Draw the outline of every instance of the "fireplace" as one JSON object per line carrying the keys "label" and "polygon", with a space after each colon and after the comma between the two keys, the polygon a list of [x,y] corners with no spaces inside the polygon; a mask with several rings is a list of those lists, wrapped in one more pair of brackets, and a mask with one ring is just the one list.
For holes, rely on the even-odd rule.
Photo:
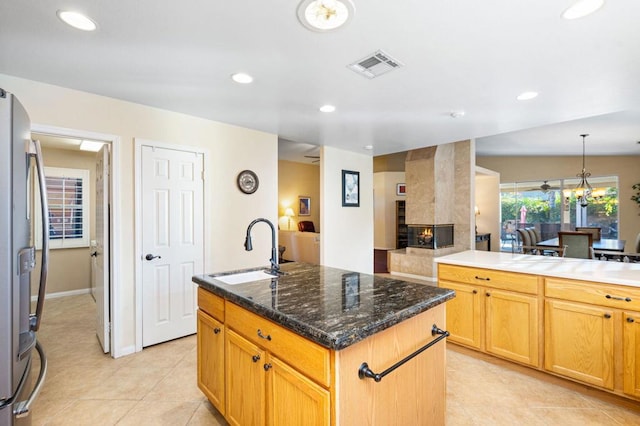
{"label": "fireplace", "polygon": [[445,247],[449,247],[454,245],[454,224],[439,224],[437,225],[407,225],[408,229],[408,247],[428,249],[437,249]]}

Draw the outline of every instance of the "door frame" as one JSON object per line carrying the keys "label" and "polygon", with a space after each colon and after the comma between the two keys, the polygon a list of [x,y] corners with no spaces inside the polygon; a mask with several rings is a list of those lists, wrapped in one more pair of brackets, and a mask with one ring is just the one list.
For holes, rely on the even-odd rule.
{"label": "door frame", "polygon": [[[134,186],[135,234],[135,328],[135,351],[139,352],[143,350],[143,340],[142,336],[143,324],[143,317],[142,312],[143,308],[142,297],[143,292],[142,271],[143,254],[142,249],[142,219],[141,215],[142,195],[142,146],[148,146],[155,148],[160,148],[193,153],[202,155],[203,163],[202,173],[203,181],[203,212],[210,211],[210,200],[207,175],[207,165],[209,153],[208,149],[194,146],[160,142],[141,138],[134,138]],[[206,260],[208,249],[207,235],[210,235],[210,226],[206,220],[203,220],[203,269],[206,269],[208,263]]]}
{"label": "door frame", "polygon": [[111,184],[110,201],[111,208],[109,241],[110,245],[110,268],[109,291],[111,317],[110,338],[110,355],[115,358],[131,353],[127,348],[122,347],[121,339],[116,338],[119,334],[124,320],[120,302],[122,293],[121,282],[121,259],[116,254],[122,253],[121,246],[121,241],[116,231],[121,228],[122,219],[120,187],[121,175],[121,162],[120,158],[121,146],[121,137],[116,135],[62,127],[32,123],[31,128],[32,132],[79,139],[89,139],[102,141],[111,145],[111,169],[110,180]]}

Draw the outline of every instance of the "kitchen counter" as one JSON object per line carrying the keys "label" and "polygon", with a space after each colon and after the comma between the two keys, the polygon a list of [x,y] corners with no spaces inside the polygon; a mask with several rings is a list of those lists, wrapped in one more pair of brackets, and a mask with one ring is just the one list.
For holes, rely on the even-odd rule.
{"label": "kitchen counter", "polygon": [[434,259],[436,263],[444,263],[453,265],[474,267],[562,278],[566,278],[612,284],[640,287],[640,264],[582,259],[567,258],[513,253],[477,251],[472,250],[453,254]]}
{"label": "kitchen counter", "polygon": [[227,284],[215,278],[249,270],[194,276],[192,280],[203,288],[252,312],[269,319],[320,345],[333,350],[340,350],[438,305],[454,297],[454,291],[416,283],[305,263],[287,263],[280,266],[285,274],[276,279],[268,279],[232,285]]}

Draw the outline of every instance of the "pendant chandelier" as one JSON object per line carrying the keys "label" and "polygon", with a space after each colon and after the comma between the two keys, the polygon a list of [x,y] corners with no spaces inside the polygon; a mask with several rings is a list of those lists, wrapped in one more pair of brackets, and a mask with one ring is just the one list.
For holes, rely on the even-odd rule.
{"label": "pendant chandelier", "polygon": [[582,207],[586,207],[589,201],[592,201],[593,188],[589,183],[587,179],[592,174],[586,171],[585,162],[585,138],[590,134],[581,134],[583,144],[582,165],[582,169],[581,173],[577,174],[576,177],[580,178],[580,182],[574,189],[577,200]]}

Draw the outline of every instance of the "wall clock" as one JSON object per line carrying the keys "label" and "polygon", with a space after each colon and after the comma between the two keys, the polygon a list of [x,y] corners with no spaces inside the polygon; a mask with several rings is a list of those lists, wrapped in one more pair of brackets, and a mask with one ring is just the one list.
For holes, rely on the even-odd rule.
{"label": "wall clock", "polygon": [[238,188],[244,193],[251,194],[257,191],[259,184],[259,180],[257,176],[253,171],[249,170],[244,170],[238,174],[237,181]]}

